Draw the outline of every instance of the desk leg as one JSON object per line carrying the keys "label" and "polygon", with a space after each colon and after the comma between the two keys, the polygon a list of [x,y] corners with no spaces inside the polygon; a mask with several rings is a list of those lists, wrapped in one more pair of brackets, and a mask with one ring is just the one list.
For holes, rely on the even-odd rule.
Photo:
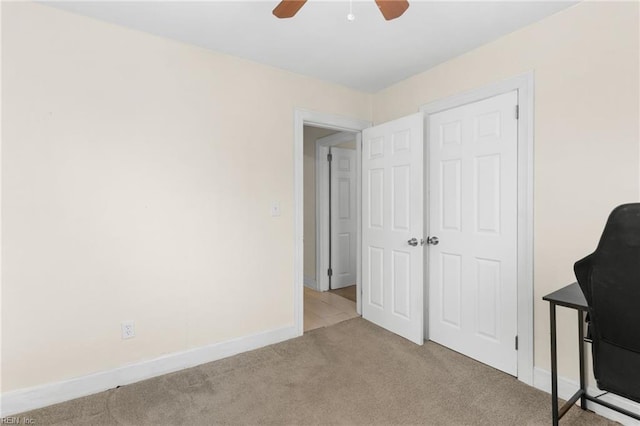
{"label": "desk leg", "polygon": [[557,338],[556,333],[556,307],[555,303],[551,302],[550,303],[551,350],[551,388],[552,410],[552,422],[553,426],[558,426],[559,422],[558,400],[557,381],[557,349],[556,342]]}
{"label": "desk leg", "polygon": [[580,399],[581,403],[581,407],[583,410],[587,410],[586,387],[585,366],[584,335],[584,316],[582,310],[578,310],[578,324],[579,346],[579,359],[580,381],[580,387],[582,394]]}

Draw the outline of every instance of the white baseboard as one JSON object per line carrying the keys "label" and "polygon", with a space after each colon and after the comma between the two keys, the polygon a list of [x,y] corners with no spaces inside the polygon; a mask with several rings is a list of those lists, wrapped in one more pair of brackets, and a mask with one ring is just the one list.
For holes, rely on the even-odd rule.
{"label": "white baseboard", "polygon": [[[640,422],[622,414],[595,403],[587,402],[587,408],[606,418],[622,423],[624,425],[640,426]],[[640,414],[640,404],[617,395],[612,394],[608,394],[601,397],[602,400],[634,413]],[[573,396],[579,388],[579,382],[558,376],[558,394],[560,398],[566,400]],[[551,375],[549,371],[536,367],[534,369],[534,387],[549,393],[551,392]],[[595,396],[599,395],[603,392],[596,387],[588,387],[588,394]]]}
{"label": "white baseboard", "polygon": [[186,351],[170,354],[154,359],[60,382],[52,383],[5,393],[1,395],[0,412],[0,418],[101,392],[106,390],[199,365],[287,340],[298,336],[294,326],[286,327],[247,336]]}
{"label": "white baseboard", "polygon": [[314,290],[318,291],[317,283],[315,278],[313,277],[304,276],[304,281],[303,279],[304,285],[304,286],[308,287]]}

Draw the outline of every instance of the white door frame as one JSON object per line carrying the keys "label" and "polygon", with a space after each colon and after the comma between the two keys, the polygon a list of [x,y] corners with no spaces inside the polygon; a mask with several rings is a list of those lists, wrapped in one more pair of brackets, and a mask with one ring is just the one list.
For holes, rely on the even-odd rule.
{"label": "white door frame", "polygon": [[[317,139],[315,144],[316,164],[316,275],[317,290],[322,291],[329,291],[329,281],[327,272],[330,263],[329,254],[330,235],[329,230],[330,213],[328,208],[329,202],[329,166],[326,160],[330,147],[354,140],[356,140],[356,147],[361,146],[361,132],[342,132]],[[356,206],[361,202],[360,192],[361,184],[361,177],[358,170],[361,163],[360,157],[356,155],[356,162],[357,166],[356,173]],[[360,275],[356,273],[357,293],[360,288]],[[358,224],[361,219],[358,215],[356,219]],[[358,232],[357,241],[361,238]],[[356,265],[357,271],[359,271],[359,265]],[[357,298],[359,305],[361,299]],[[361,311],[358,306],[358,313]]]}
{"label": "white door frame", "polygon": [[[294,261],[293,270],[294,274],[293,285],[294,307],[294,325],[298,336],[303,335],[304,279],[303,275],[304,267],[304,233],[303,229],[304,219],[303,191],[304,185],[303,171],[304,151],[304,125],[334,129],[338,131],[359,132],[366,128],[371,127],[371,122],[363,120],[296,108],[294,112]],[[361,262],[360,249],[361,241],[358,239],[357,252],[357,275],[361,276],[360,266]],[[357,175],[360,176],[360,168],[361,146],[357,143]],[[359,221],[361,213],[360,195],[358,191],[357,198],[357,216]],[[360,221],[356,232],[360,235]]]}
{"label": "white door frame", "polygon": [[[476,89],[428,103],[419,109],[425,114],[425,153],[429,153],[428,124],[429,115],[492,97],[515,90],[518,91],[519,116],[518,125],[518,228],[517,232],[518,244],[517,267],[518,287],[518,379],[527,384],[533,386],[533,358],[534,354],[533,313],[533,175],[534,113],[534,75],[532,71],[527,73]],[[429,214],[429,173],[425,173],[425,229],[428,234]],[[428,282],[429,275],[428,250],[425,250],[425,310],[428,309]],[[429,315],[425,314],[425,339],[429,338],[428,333],[429,329],[428,319]],[[428,170],[429,161],[428,155],[424,155],[425,170]]]}

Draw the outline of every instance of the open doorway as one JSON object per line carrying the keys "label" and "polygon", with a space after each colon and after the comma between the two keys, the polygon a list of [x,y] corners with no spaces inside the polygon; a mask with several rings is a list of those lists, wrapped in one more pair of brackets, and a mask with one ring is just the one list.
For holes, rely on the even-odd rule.
{"label": "open doorway", "polygon": [[357,316],[357,278],[358,274],[356,245],[359,237],[357,227],[357,188],[356,181],[357,157],[356,142],[358,138],[358,132],[343,132],[333,129],[304,125],[304,271],[304,332],[331,325]]}

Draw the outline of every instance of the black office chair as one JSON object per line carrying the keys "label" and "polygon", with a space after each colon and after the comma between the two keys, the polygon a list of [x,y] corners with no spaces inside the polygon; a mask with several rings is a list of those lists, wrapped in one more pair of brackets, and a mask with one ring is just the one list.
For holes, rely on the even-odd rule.
{"label": "black office chair", "polygon": [[574,270],[579,284],[588,303],[588,318],[591,341],[595,376],[599,388],[622,396],[640,403],[640,203],[622,205],[613,210],[609,217],[596,251],[575,263]]}

